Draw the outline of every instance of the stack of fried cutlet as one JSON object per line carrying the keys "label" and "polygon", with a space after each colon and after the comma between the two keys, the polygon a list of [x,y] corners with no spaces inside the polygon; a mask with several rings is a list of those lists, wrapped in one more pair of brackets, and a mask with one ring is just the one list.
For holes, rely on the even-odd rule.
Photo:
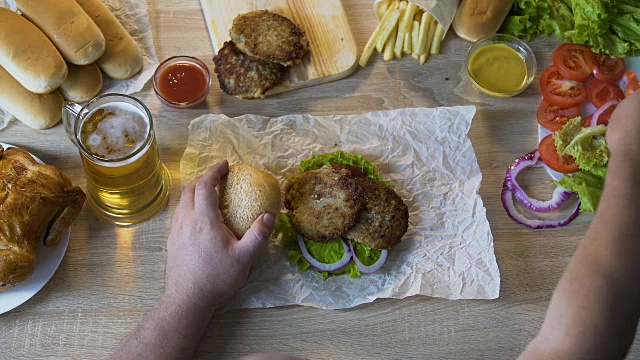
{"label": "stack of fried cutlet", "polygon": [[234,20],[230,33],[232,41],[227,41],[214,58],[215,70],[217,74],[221,89],[228,94],[239,98],[246,99],[264,98],[265,93],[277,84],[289,67],[300,63],[309,50],[309,43],[304,31],[286,17],[266,10],[260,10],[237,16]]}

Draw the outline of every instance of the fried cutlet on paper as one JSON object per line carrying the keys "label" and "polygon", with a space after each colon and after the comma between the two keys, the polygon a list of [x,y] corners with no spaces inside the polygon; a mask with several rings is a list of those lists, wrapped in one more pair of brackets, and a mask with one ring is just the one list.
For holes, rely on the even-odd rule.
{"label": "fried cutlet on paper", "polygon": [[320,169],[297,174],[290,178],[285,188],[285,206],[289,211],[293,227],[298,233],[307,239],[320,242],[328,241],[341,236],[352,226],[358,214],[364,207],[365,200],[360,187],[348,169],[334,169],[328,165]]}
{"label": "fried cutlet on paper", "polygon": [[215,70],[222,90],[226,93],[242,99],[249,99],[264,98],[265,93],[276,85],[286,71],[286,67],[279,64],[250,57],[238,49],[233,42],[227,41],[224,45],[213,59],[215,66]]}
{"label": "fried cutlet on paper", "polygon": [[232,40],[242,52],[250,56],[264,60],[278,63],[284,66],[291,66],[300,63],[309,50],[309,43],[304,31],[286,17],[266,10],[258,10],[237,16],[234,20],[230,34]]}
{"label": "fried cutlet on paper", "polygon": [[372,248],[379,249],[389,249],[400,243],[402,236],[406,233],[408,226],[408,209],[406,205],[393,189],[365,178],[358,180],[359,184],[364,191],[366,199],[366,204],[364,210],[360,212],[353,226],[346,232],[345,237],[351,240],[362,243]]}

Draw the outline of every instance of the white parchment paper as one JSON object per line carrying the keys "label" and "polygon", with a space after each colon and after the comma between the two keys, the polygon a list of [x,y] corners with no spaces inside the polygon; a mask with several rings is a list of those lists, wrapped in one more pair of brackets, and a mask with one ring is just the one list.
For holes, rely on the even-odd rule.
{"label": "white parchment paper", "polygon": [[246,163],[270,172],[284,185],[286,178],[295,172],[300,162],[313,154],[338,150],[359,153],[377,164],[382,174],[409,206],[410,226],[400,245],[390,251],[388,261],[379,272],[354,279],[344,276],[332,277],[325,281],[314,271],[301,272],[289,262],[286,250],[276,244],[270,244],[269,254],[261,257],[248,282],[232,304],[231,308],[262,308],[297,304],[326,309],[349,308],[381,298],[402,298],[415,295],[422,295],[454,299],[493,299],[499,296],[500,277],[494,253],[493,239],[482,201],[478,193],[482,177],[472,145],[467,135],[475,110],[474,106],[430,109],[404,109],[355,115],[321,117],[309,115],[291,115],[278,118],[270,118],[252,115],[235,118],[212,114],[199,117],[190,123],[188,144],[181,162],[181,174],[183,186],[221,160]]}
{"label": "white parchment paper", "polygon": [[[443,39],[453,21],[458,8],[459,0],[410,0],[409,2],[413,3],[419,6],[423,9],[431,13],[438,22],[442,25],[445,30],[443,37]],[[377,15],[377,10],[383,0],[374,0],[374,11]]]}
{"label": "white parchment paper", "polygon": [[[144,59],[142,68],[140,72],[132,78],[128,80],[114,80],[103,74],[103,79],[104,83],[100,94],[109,93],[114,93],[131,94],[140,91],[152,76],[159,63],[157,58],[152,36],[152,30],[147,10],[147,4],[146,0],[102,0],[109,8],[138,43],[142,50]],[[14,118],[0,107],[0,129],[6,127]],[[0,6],[9,8],[17,12],[15,0],[0,0]]]}

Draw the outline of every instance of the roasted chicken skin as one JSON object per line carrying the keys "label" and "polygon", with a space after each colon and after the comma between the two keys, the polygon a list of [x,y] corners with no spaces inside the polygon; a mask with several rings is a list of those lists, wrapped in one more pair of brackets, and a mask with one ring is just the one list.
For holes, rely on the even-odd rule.
{"label": "roasted chicken skin", "polygon": [[85,201],[85,194],[79,187],[73,186],[69,178],[53,166],[38,164],[27,151],[14,147],[5,149],[0,145],[0,291],[16,285],[28,278],[33,273],[36,262],[36,250],[41,240],[47,246],[56,246],[60,241],[62,236],[79,214]]}

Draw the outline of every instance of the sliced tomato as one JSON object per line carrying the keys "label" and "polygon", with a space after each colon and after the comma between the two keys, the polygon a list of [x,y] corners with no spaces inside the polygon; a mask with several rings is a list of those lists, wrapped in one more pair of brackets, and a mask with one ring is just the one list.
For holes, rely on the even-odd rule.
{"label": "sliced tomato", "polygon": [[593,74],[599,80],[611,83],[615,83],[622,79],[626,66],[624,59],[618,58],[612,58],[608,55],[603,53],[594,54],[593,60],[594,62],[590,64],[593,68]]}
{"label": "sliced tomato", "polygon": [[[617,104],[613,105],[608,108],[599,116],[598,121],[596,125],[603,125],[608,126],[610,118],[617,106]],[[592,119],[593,115],[591,115],[585,119],[582,123],[584,127],[589,127]]]}
{"label": "sliced tomato", "polygon": [[583,82],[589,79],[594,69],[593,64],[595,63],[594,54],[589,47],[582,45],[566,43],[559,46],[554,53],[553,62],[562,75],[571,80]]}
{"label": "sliced tomato", "polygon": [[580,115],[580,106],[566,107],[566,108],[551,104],[547,99],[543,99],[540,104],[537,114],[537,120],[540,125],[553,132],[561,130],[568,121],[570,119]]}
{"label": "sliced tomato", "polygon": [[631,94],[638,90],[640,90],[640,83],[634,71],[633,70],[629,70],[624,74],[625,90],[625,94],[628,98]]}
{"label": "sliced tomato", "polygon": [[548,135],[540,142],[539,147],[540,157],[549,168],[562,173],[573,173],[579,170],[574,158],[570,156],[566,156],[560,157],[557,151],[553,137],[553,135]]}
{"label": "sliced tomato", "polygon": [[569,107],[581,104],[586,98],[586,91],[583,83],[567,79],[558,71],[556,67],[552,65],[543,72],[541,79],[541,90],[544,98],[548,100],[552,104],[564,107]]}
{"label": "sliced tomato", "polygon": [[587,95],[590,102],[597,108],[599,108],[608,102],[612,100],[620,101],[625,98],[624,93],[620,88],[616,85],[601,81],[597,79],[594,79],[587,88]]}

